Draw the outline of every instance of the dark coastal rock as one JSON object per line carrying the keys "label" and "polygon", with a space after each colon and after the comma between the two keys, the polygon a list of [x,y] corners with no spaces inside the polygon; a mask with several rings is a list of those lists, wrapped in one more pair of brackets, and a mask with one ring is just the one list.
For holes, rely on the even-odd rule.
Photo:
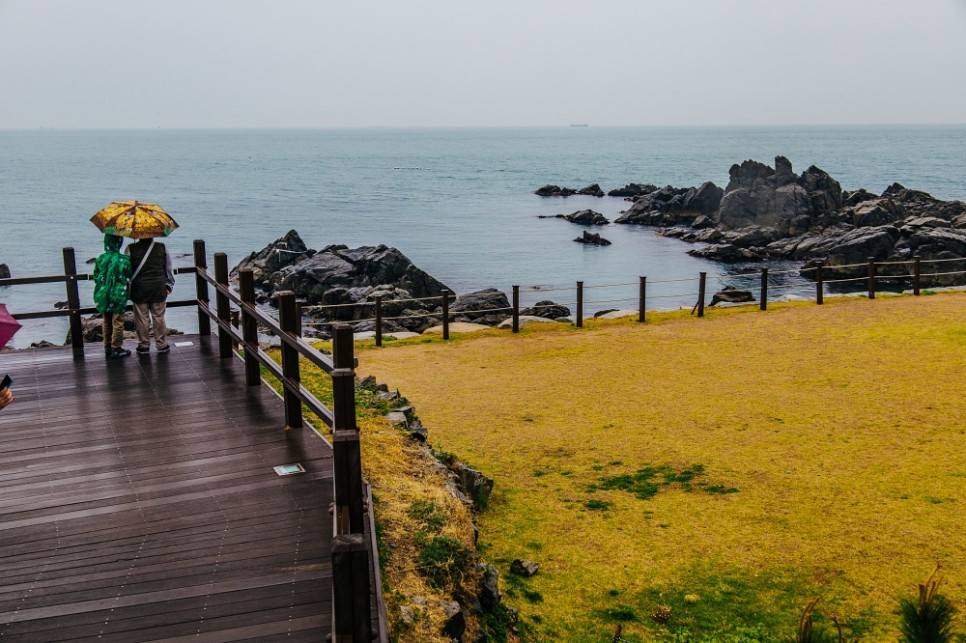
{"label": "dark coastal rock", "polygon": [[848,209],[846,215],[851,219],[851,223],[858,227],[875,227],[898,222],[906,216],[905,209],[902,204],[892,199],[880,198],[862,202],[855,206]]}
{"label": "dark coastal rock", "polygon": [[556,196],[567,197],[576,194],[576,191],[570,188],[562,188],[558,186],[548,184],[534,191],[536,195],[545,197]]}
{"label": "dark coastal rock", "polygon": [[511,316],[512,310],[509,301],[504,293],[496,289],[491,288],[466,294],[459,296],[454,304],[449,307],[450,312],[456,320],[495,326]]}
{"label": "dark coastal rock", "polygon": [[564,219],[573,223],[581,225],[606,225],[610,223],[608,219],[602,214],[593,210],[587,209],[583,209],[563,216]]}
{"label": "dark coastal rock", "polygon": [[577,194],[581,195],[585,195],[598,197],[602,197],[606,194],[604,192],[597,183],[595,183],[584,187],[577,190]]}
{"label": "dark coastal rock", "polygon": [[0,263],[0,279],[4,279],[11,278],[11,273],[8,266],[4,263]]}
{"label": "dark coastal rock", "polygon": [[527,308],[520,311],[520,316],[534,316],[549,319],[557,319],[569,317],[571,312],[568,307],[555,303],[549,300],[538,301],[532,308]]}
{"label": "dark coastal rock", "polygon": [[675,188],[671,186],[653,190],[636,198],[632,206],[615,219],[615,223],[657,226],[672,226],[682,222],[689,223],[701,216],[714,215],[717,211],[722,197],[723,191],[711,182],[705,182],[701,186],[688,188]]}
{"label": "dark coastal rock", "polygon": [[440,605],[445,618],[442,630],[442,634],[451,640],[458,641],[463,641],[465,636],[467,624],[466,615],[463,609],[457,601],[442,601]]}
{"label": "dark coastal rock", "polygon": [[452,464],[450,468],[457,476],[461,489],[466,496],[471,499],[474,505],[478,510],[486,507],[489,501],[494,485],[494,481],[484,475],[480,472],[468,466],[461,462],[457,461]]}
{"label": "dark coastal rock", "polygon": [[481,570],[480,585],[477,597],[484,613],[492,613],[501,602],[502,596],[499,587],[499,570],[493,565],[489,564],[481,565]]}
{"label": "dark coastal rock", "polygon": [[745,303],[754,301],[753,293],[749,290],[745,289],[738,289],[732,286],[727,286],[721,290],[715,293],[708,307],[715,306],[720,303]]}
{"label": "dark coastal rock", "polygon": [[657,190],[657,186],[650,184],[643,184],[631,183],[621,188],[611,190],[606,194],[609,196],[616,197],[633,198],[641,196]]}
{"label": "dark coastal rock", "polygon": [[290,230],[286,235],[276,240],[258,252],[253,252],[233,269],[230,276],[233,281],[237,279],[237,272],[243,269],[251,269],[253,273],[255,284],[262,287],[268,280],[270,275],[304,258],[312,255],[315,251],[307,248],[296,230]]}
{"label": "dark coastal rock", "polygon": [[718,243],[701,248],[693,249],[688,251],[689,255],[696,257],[714,260],[726,263],[732,263],[753,261],[758,262],[764,260],[764,253],[754,248],[743,248],[730,243]]}
{"label": "dark coastal rock", "polygon": [[611,245],[611,242],[605,238],[601,237],[599,233],[592,233],[584,231],[581,237],[574,239],[575,242],[591,245],[604,246]]}
{"label": "dark coastal rock", "polygon": [[792,170],[791,163],[785,158],[780,156],[775,158],[776,170],[756,161],[748,160],[739,165],[733,165],[729,172],[730,180],[721,201],[717,221],[726,228],[733,229],[754,226],[776,228],[784,235],[793,233],[793,220],[799,226],[814,216],[811,198]]}
{"label": "dark coastal rock", "polygon": [[[236,279],[239,270],[248,266],[257,276],[257,301],[274,305],[276,292],[290,289],[301,301],[306,315],[315,320],[326,322],[342,321],[347,322],[359,321],[357,331],[374,329],[374,323],[370,321],[375,315],[375,298],[381,297],[384,318],[383,332],[422,331],[438,323],[441,312],[441,294],[447,287],[418,268],[398,250],[384,245],[351,249],[344,245],[331,245],[319,251],[307,249],[295,230],[258,252],[254,252],[233,270],[232,275]],[[323,338],[328,332],[325,326],[316,326],[316,330]]]}
{"label": "dark coastal rock", "polygon": [[511,563],[510,568],[510,572],[518,576],[529,578],[535,575],[539,572],[539,564],[532,561],[521,559],[514,559]]}

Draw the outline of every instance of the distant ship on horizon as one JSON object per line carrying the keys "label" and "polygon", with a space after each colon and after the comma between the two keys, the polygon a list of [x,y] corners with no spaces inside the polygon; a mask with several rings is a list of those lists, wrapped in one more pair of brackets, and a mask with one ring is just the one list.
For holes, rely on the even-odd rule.
{"label": "distant ship on horizon", "polygon": [[589,124],[587,123],[573,123],[569,126],[574,127],[589,127]]}

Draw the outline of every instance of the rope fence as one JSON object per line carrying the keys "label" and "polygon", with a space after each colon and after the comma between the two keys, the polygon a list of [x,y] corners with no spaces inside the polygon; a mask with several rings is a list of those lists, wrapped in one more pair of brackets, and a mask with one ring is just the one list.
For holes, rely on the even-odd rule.
{"label": "rope fence", "polygon": [[[372,310],[373,314],[360,319],[342,320],[357,324],[375,324],[375,343],[381,347],[385,323],[415,320],[438,319],[442,325],[444,339],[448,339],[450,323],[456,318],[473,318],[485,315],[508,314],[513,333],[519,332],[520,318],[526,311],[539,315],[540,311],[559,307],[576,308],[576,313],[569,317],[578,328],[583,326],[585,306],[601,306],[636,307],[639,322],[645,322],[647,302],[674,300],[684,302],[697,295],[691,313],[703,318],[706,298],[707,272],[702,272],[696,277],[656,280],[640,277],[638,282],[611,283],[586,285],[581,281],[576,282],[576,299],[521,307],[520,294],[539,295],[564,292],[573,293],[575,288],[554,285],[550,286],[512,287],[512,304],[507,307],[449,311],[450,302],[456,299],[456,294],[446,291],[439,295],[424,298],[384,299],[378,297],[359,303],[303,306],[302,311],[324,313],[341,309]],[[933,279],[966,275],[966,269],[937,272],[922,271],[924,265],[958,262],[966,263],[966,258],[922,260],[917,256],[910,260],[876,262],[871,257],[867,262],[829,266],[823,263],[798,269],[768,270],[722,275],[719,280],[761,280],[757,290],[760,309],[767,310],[769,289],[772,293],[802,288],[801,284],[773,283],[782,276],[808,274],[814,276],[816,304],[823,305],[826,288],[841,285],[867,283],[867,296],[874,300],[877,284],[911,280],[914,295],[919,295],[922,276]],[[425,304],[439,301],[442,306],[430,311],[422,312],[414,310],[387,316],[382,314],[383,307],[417,303]],[[639,286],[638,296],[621,296],[593,299],[585,297],[585,291],[634,287]],[[689,288],[668,292],[663,286],[696,282],[700,285],[696,292]],[[754,303],[754,288],[741,288],[742,296],[749,297],[737,303]],[[304,322],[309,326],[326,327],[337,322],[328,320]],[[846,271],[866,271],[864,276],[839,276]],[[907,272],[893,273],[896,266],[907,268]],[[649,285],[652,293],[646,293]]]}

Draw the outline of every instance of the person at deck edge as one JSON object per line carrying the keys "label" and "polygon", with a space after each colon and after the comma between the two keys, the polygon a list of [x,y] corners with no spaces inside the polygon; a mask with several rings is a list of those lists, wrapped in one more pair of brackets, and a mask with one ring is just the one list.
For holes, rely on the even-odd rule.
{"label": "person at deck edge", "polygon": [[[138,339],[137,352],[141,354],[148,353],[150,349],[149,326],[149,313],[154,335],[158,353],[168,352],[170,348],[167,338],[167,329],[165,321],[166,299],[173,290],[175,282],[171,258],[164,245],[152,239],[141,239],[127,247],[135,273],[131,284],[130,297],[133,304],[135,323]],[[142,266],[138,271],[136,266]]]}
{"label": "person at deck edge", "polygon": [[103,315],[102,331],[106,358],[111,359],[126,357],[131,354],[129,350],[123,348],[124,330],[124,316],[129,295],[129,280],[131,276],[131,261],[129,257],[119,252],[123,239],[112,234],[104,234],[104,252],[96,258],[93,276],[95,284],[93,297],[97,311]]}

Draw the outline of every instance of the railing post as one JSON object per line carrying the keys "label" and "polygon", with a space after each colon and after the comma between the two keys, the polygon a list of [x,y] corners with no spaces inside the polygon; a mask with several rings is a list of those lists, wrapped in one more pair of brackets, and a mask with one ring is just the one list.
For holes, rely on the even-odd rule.
{"label": "railing post", "polygon": [[699,295],[697,305],[697,315],[699,318],[704,316],[704,304],[706,293],[706,282],[707,272],[699,272]]}
{"label": "railing post", "polygon": [[[278,293],[278,304],[280,325],[282,332],[295,335],[297,317],[295,302],[295,294],[291,291],[283,291]],[[282,369],[283,375],[293,386],[298,386],[300,382],[299,352],[283,340],[281,344]],[[283,389],[286,429],[301,428],[303,423],[302,416],[301,402],[298,396],[285,384]]]}
{"label": "railing post", "polygon": [[[207,271],[207,264],[205,244],[204,240],[194,240],[194,263],[196,270],[195,280],[196,288],[196,300],[200,303],[209,304],[208,289],[208,282],[201,276],[200,271]],[[198,326],[200,335],[211,335],[210,317],[198,307]]]}
{"label": "railing post", "polygon": [[[241,309],[242,331],[244,345],[246,382],[247,386],[258,386],[261,382],[259,364],[257,358],[257,322],[243,304]],[[244,269],[239,272],[239,281],[240,297],[244,304],[255,307],[254,277],[251,269]]]}
{"label": "railing post", "polygon": [[442,311],[443,340],[449,340],[449,291],[443,288],[442,293]]}
{"label": "railing post", "polygon": [[762,268],[760,289],[761,293],[760,300],[760,311],[767,311],[768,285],[768,267]]}
{"label": "railing post", "polygon": [[519,315],[520,311],[519,304],[519,285],[512,285],[512,333],[519,333]]}
{"label": "railing post", "polygon": [[74,248],[66,246],[63,250],[64,268],[66,279],[65,283],[69,314],[69,322],[70,326],[72,351],[74,360],[84,360],[84,347],[83,326],[80,313],[80,302]]}
{"label": "railing post", "polygon": [[576,327],[581,328],[583,325],[583,281],[577,281],[576,319]]}
{"label": "railing post", "polygon": [[824,262],[819,262],[816,268],[816,305],[823,305],[824,301],[824,289],[823,274]]}
{"label": "railing post", "polygon": [[640,276],[639,289],[639,310],[638,321],[642,323],[645,322],[645,318],[646,310],[645,306],[646,302],[646,283],[647,279],[646,276]]}
{"label": "railing post", "polygon": [[382,296],[375,296],[375,344],[378,348],[382,346]]}
{"label": "railing post", "polygon": [[369,546],[364,533],[366,520],[359,434],[355,414],[355,388],[353,331],[349,324],[334,324],[333,329],[333,370],[331,374],[333,386],[333,473],[335,504],[332,556],[333,584],[333,642],[368,642],[371,638],[371,591],[369,571]]}
{"label": "railing post", "polygon": [[[221,252],[214,253],[215,273],[215,279],[218,284],[226,288],[228,287],[228,278],[227,255]],[[228,296],[218,291],[216,297],[216,307],[218,319],[226,325],[230,325],[230,305]],[[228,331],[219,325],[218,335],[219,339],[219,357],[224,358],[232,358],[232,340]]]}
{"label": "railing post", "polygon": [[333,433],[333,459],[336,494],[336,507],[340,520],[340,533],[363,533],[364,523],[362,475],[359,436],[355,415],[354,372],[351,365],[354,360],[352,356],[352,330],[349,325],[339,324],[333,328],[333,363],[335,367],[331,374],[333,385],[333,414],[334,418]]}
{"label": "railing post", "polygon": [[875,299],[875,273],[876,271],[873,257],[868,257],[868,299]]}
{"label": "railing post", "polygon": [[920,295],[921,275],[921,259],[918,253],[914,255],[914,264],[913,287],[913,293],[916,297]]}
{"label": "railing post", "polygon": [[371,591],[369,569],[369,546],[365,535],[361,533],[334,534],[332,542],[332,607],[333,611],[331,643],[369,643],[373,636],[371,628]]}

